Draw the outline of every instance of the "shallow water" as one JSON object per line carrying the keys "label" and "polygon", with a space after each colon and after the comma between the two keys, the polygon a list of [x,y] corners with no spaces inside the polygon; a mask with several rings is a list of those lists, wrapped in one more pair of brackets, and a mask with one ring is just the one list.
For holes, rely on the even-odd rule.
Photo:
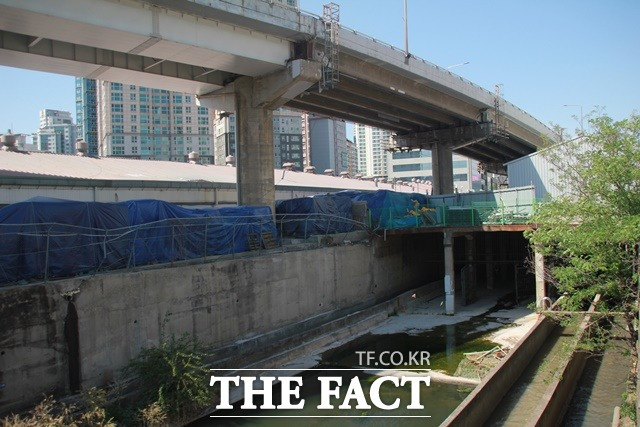
{"label": "shallow water", "polygon": [[567,413],[563,422],[563,426],[567,427],[590,426],[597,427],[611,424],[612,420],[614,407],[622,405],[622,395],[626,389],[626,382],[631,366],[631,360],[629,354],[623,351],[624,343],[613,340],[612,347],[606,349],[603,355],[590,357],[587,361],[586,365],[575,392]]}

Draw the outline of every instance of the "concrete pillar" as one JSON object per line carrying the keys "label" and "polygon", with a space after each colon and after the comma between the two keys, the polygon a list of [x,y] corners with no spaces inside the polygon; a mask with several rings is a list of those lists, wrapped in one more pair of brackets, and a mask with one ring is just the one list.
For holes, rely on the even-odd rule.
{"label": "concrete pillar", "polygon": [[494,289],[494,266],[493,262],[494,256],[493,252],[494,252],[492,233],[484,233],[485,245],[485,251],[486,279],[486,283],[487,289]]}
{"label": "concrete pillar", "polygon": [[445,274],[444,279],[445,301],[445,310],[446,314],[451,315],[455,314],[455,273],[454,264],[453,241],[453,234],[449,231],[444,231],[444,258]]}
{"label": "concrete pillar", "polygon": [[453,176],[453,171],[452,150],[450,146],[439,144],[435,144],[432,148],[432,179],[433,185],[432,194],[450,194],[454,193]]}
{"label": "concrete pillar", "polygon": [[474,264],[476,251],[475,248],[475,240],[473,234],[466,234],[465,249],[466,260],[469,262],[466,266],[466,279],[465,305],[474,302],[477,298],[477,294],[476,290],[477,286],[476,269]]}
{"label": "concrete pillar", "polygon": [[254,79],[247,77],[243,77],[235,80],[236,132],[237,185],[238,205],[269,205],[274,213],[275,211],[274,156],[273,125],[273,111],[267,108],[253,107],[256,103],[254,99]]}
{"label": "concrete pillar", "polygon": [[508,285],[509,277],[509,272],[510,266],[506,263],[508,256],[508,251],[507,253],[508,245],[508,237],[506,232],[501,232],[498,234],[499,250],[499,260],[502,262],[499,264],[500,278],[501,286],[506,286],[507,288],[511,287]]}
{"label": "concrete pillar", "polygon": [[542,304],[543,298],[547,297],[546,296],[546,291],[544,273],[544,257],[539,251],[535,251],[534,259],[535,261],[535,272],[536,294],[536,306],[539,308],[543,307]]}

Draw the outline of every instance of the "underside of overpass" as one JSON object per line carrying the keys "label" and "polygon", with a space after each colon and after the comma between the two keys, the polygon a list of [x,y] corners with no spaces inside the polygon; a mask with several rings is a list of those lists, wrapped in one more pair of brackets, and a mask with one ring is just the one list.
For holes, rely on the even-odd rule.
{"label": "underside of overpass", "polygon": [[[196,0],[161,0],[114,2],[103,0],[51,0],[47,2],[0,0],[0,64],[192,93],[199,96],[202,105],[222,111],[235,111],[238,117],[237,146],[238,204],[274,206],[272,111],[284,105],[312,112],[391,130],[396,134],[394,150],[430,149],[434,151],[434,194],[453,193],[452,151],[484,162],[486,171],[502,172],[504,162],[529,154],[543,144],[543,134],[552,134],[546,127],[496,94],[491,93],[437,66],[404,54],[398,50],[324,20],[258,0],[213,0],[206,3]],[[333,71],[331,82],[325,79],[328,67]]]}

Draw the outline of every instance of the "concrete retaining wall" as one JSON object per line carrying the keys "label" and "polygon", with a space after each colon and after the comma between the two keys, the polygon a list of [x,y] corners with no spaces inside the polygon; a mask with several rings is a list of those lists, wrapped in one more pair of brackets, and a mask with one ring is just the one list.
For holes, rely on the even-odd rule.
{"label": "concrete retaining wall", "polygon": [[531,360],[532,355],[536,354],[555,326],[554,322],[541,314],[539,319],[530,331],[525,335],[504,360],[500,365],[496,366],[474,390],[440,426],[467,426],[471,427],[483,425],[511,387],[520,376]]}
{"label": "concrete retaining wall", "polygon": [[317,327],[317,323],[385,300],[402,292],[437,279],[438,273],[425,271],[424,256],[440,248],[430,248],[420,237],[411,238],[377,239],[370,245],[360,244],[212,262],[204,264],[121,272],[0,289],[0,384],[0,413],[22,408],[40,400],[43,393],[63,394],[69,392],[75,382],[84,387],[104,385],[116,378],[120,369],[144,347],[157,345],[164,323],[166,334],[191,333],[212,347],[223,347],[242,339],[249,339],[289,325],[301,324],[308,328]]}
{"label": "concrete retaining wall", "polygon": [[[582,339],[591,333],[592,319],[592,315],[586,315],[582,321],[576,333],[575,339],[572,341],[571,356],[562,361],[560,366],[557,367],[558,372],[554,377],[553,381],[550,383],[533,413],[528,426],[545,426],[554,425],[563,419],[564,415],[573,396],[575,389],[584,369],[588,355],[585,351],[579,351],[577,347]],[[594,312],[601,295],[597,295],[588,312]]]}

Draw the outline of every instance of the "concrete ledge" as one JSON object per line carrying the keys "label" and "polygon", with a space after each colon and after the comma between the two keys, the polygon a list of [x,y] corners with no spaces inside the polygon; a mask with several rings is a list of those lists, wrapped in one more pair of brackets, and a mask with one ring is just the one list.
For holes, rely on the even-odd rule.
{"label": "concrete ledge", "polygon": [[531,360],[531,355],[537,353],[555,326],[554,322],[543,315],[539,315],[539,319],[533,327],[512,350],[502,363],[495,367],[475,389],[440,426],[474,426],[483,425],[506,394],[523,372]]}
{"label": "concrete ledge", "polygon": [[[579,379],[582,374],[588,354],[578,350],[577,347],[581,340],[590,333],[590,329],[591,315],[586,315],[582,321],[579,327],[574,340],[572,342],[571,356],[562,361],[562,365],[556,369],[560,372],[554,376],[553,380],[546,390],[528,423],[527,426],[546,426],[556,424],[558,420],[562,420],[572,398]],[[600,297],[601,296],[597,295],[588,312],[594,312]]]}

